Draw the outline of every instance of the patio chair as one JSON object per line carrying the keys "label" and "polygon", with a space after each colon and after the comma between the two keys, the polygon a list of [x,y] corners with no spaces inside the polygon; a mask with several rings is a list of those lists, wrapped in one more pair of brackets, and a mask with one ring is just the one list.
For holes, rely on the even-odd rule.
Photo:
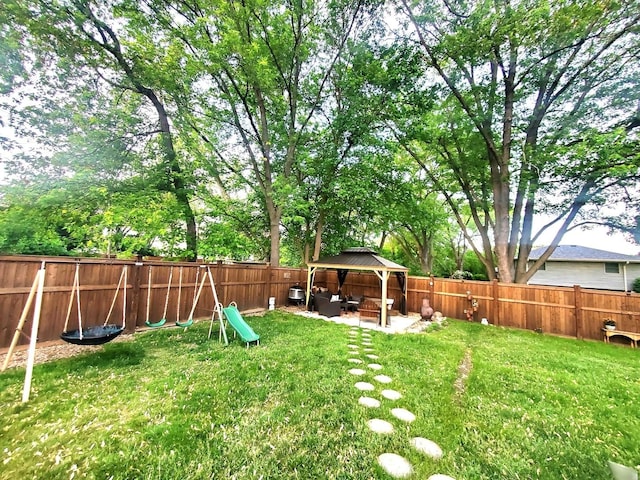
{"label": "patio chair", "polygon": [[340,316],[342,304],[340,301],[334,301],[332,302],[330,298],[324,297],[315,297],[315,303],[316,307],[319,314],[328,317]]}
{"label": "patio chair", "polygon": [[367,320],[373,320],[379,325],[381,325],[381,315],[380,306],[374,302],[370,300],[366,299],[360,305],[358,309],[360,314],[359,317],[360,321]]}

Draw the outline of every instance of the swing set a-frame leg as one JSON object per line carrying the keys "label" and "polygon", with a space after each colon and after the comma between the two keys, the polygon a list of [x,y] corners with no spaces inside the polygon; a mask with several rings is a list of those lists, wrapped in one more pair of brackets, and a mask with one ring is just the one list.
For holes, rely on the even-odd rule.
{"label": "swing set a-frame leg", "polygon": [[20,336],[23,332],[22,330],[25,323],[34,298],[35,298],[38,287],[40,277],[42,270],[39,269],[36,275],[20,318],[13,337],[11,344],[9,348],[4,362],[1,371],[5,371],[13,356],[14,350],[17,345]]}
{"label": "swing set a-frame leg", "polygon": [[214,309],[212,316],[208,336],[210,340],[216,312],[218,313],[218,317],[220,325],[219,336],[219,342],[224,338],[224,344],[227,345],[229,344],[224,323],[221,304],[219,302],[214,280],[209,266],[207,266],[207,275],[209,279],[212,290],[214,300],[215,304]]}

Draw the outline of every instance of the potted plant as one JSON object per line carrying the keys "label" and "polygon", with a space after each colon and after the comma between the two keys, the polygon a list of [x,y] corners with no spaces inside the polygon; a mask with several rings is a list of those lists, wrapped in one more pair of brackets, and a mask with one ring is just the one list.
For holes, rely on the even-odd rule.
{"label": "potted plant", "polygon": [[615,330],[616,326],[616,321],[612,319],[608,318],[603,321],[604,328],[607,330]]}

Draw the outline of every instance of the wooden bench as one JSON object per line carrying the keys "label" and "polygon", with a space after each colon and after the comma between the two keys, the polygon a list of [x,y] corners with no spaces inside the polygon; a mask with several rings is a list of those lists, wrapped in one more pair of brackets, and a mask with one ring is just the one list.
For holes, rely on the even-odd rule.
{"label": "wooden bench", "polygon": [[380,324],[381,326],[380,306],[374,302],[367,299],[362,302],[358,308],[360,320],[375,320],[379,326]]}
{"label": "wooden bench", "polygon": [[610,337],[615,336],[622,336],[627,338],[631,340],[631,348],[637,348],[637,341],[640,340],[640,333],[625,331],[615,329],[613,330],[609,330],[604,328],[602,329],[605,343],[610,343]]}

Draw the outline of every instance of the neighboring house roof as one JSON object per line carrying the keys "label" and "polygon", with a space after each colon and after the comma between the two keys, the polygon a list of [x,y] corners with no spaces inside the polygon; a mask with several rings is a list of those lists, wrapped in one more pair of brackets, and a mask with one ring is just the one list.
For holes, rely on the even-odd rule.
{"label": "neighboring house roof", "polygon": [[408,271],[408,268],[377,255],[375,251],[365,247],[356,247],[343,250],[339,255],[321,258],[315,262],[309,262],[310,266],[329,268],[360,270],[369,270]]}
{"label": "neighboring house roof", "polygon": [[[621,262],[640,263],[640,256],[628,255],[602,250],[582,246],[570,245],[558,245],[548,260],[553,261],[591,262]],[[544,253],[547,247],[540,247],[532,250],[529,256],[529,260],[535,261]]]}

